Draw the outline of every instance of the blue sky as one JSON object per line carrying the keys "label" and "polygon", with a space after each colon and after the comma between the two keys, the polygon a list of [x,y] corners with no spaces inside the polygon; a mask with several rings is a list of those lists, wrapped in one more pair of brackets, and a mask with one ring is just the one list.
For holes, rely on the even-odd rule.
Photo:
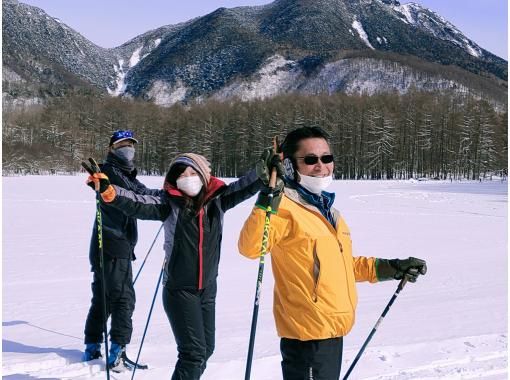
{"label": "blue sky", "polygon": [[[68,25],[99,46],[108,48],[117,46],[140,34],[164,25],[174,24],[207,14],[220,7],[228,8],[245,5],[260,5],[272,2],[272,0],[189,0],[183,1],[161,0],[132,1],[110,0],[21,0],[21,2],[40,7],[50,15],[58,18]],[[437,12],[460,29],[463,33],[484,48],[505,59],[508,57],[508,7],[507,0],[413,0],[418,3]],[[402,4],[410,2],[401,0]]]}

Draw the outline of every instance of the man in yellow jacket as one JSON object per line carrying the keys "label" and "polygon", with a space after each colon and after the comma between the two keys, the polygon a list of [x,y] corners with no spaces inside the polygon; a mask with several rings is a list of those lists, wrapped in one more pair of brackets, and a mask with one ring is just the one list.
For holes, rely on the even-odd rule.
{"label": "man in yellow jacket", "polygon": [[389,260],[367,257],[353,257],[350,230],[339,212],[332,207],[335,194],[324,191],[332,181],[334,159],[331,153],[327,134],[319,127],[302,127],[289,133],[282,145],[284,169],[276,156],[268,155],[266,165],[259,165],[260,176],[269,182],[269,172],[273,165],[277,167],[285,182],[280,177],[272,197],[268,197],[269,187],[262,190],[251,214],[243,226],[239,240],[239,251],[245,256],[254,259],[259,257],[266,209],[270,204],[273,211],[267,251],[271,251],[273,273],[275,281],[273,310],[278,334],[281,338],[282,369],[284,380],[312,379],[335,380],[339,378],[341,365],[343,338],[353,326],[357,302],[356,281],[367,281],[371,282],[408,277],[409,281],[415,282],[418,275],[426,273],[426,261],[414,258]]}

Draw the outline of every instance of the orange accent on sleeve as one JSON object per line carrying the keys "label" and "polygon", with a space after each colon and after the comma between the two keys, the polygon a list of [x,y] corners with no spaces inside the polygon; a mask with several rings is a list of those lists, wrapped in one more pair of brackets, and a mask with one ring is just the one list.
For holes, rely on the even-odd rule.
{"label": "orange accent on sleeve", "polygon": [[110,185],[101,195],[102,198],[105,203],[109,203],[113,201],[114,200],[116,196],[116,192],[113,186]]}

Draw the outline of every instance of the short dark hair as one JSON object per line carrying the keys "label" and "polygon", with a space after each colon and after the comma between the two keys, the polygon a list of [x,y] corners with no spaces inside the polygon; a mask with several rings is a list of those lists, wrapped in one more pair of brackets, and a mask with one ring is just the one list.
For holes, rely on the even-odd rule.
{"label": "short dark hair", "polygon": [[294,155],[299,148],[299,141],[310,138],[322,138],[329,143],[329,134],[325,131],[319,127],[309,127],[305,126],[294,130],[288,133],[280,148],[283,154],[284,158],[289,158],[294,161]]}
{"label": "short dark hair", "polygon": [[299,141],[310,138],[323,138],[329,145],[329,134],[319,127],[310,127],[306,126],[294,130],[288,133],[283,143],[281,144],[280,149],[283,154],[284,160],[283,161],[287,178],[290,178],[299,183],[299,176],[297,170],[297,163],[294,157],[299,148]]}

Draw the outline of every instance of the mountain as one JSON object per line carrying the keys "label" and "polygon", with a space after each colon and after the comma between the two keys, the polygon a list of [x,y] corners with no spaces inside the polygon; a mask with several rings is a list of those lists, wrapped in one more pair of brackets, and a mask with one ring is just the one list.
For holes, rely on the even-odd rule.
{"label": "mountain", "polygon": [[189,22],[180,24],[164,26],[154,30],[149,31],[141,35],[134,38],[120,46],[109,51],[114,55],[117,62],[114,66],[115,76],[115,86],[107,86],[107,91],[112,95],[120,95],[124,93],[126,85],[125,80],[127,72],[138,64],[142,60],[149,56],[152,51],[158,47],[162,40],[174,34],[190,23]]}
{"label": "mountain", "polygon": [[21,82],[71,86],[88,85],[113,95],[145,99],[163,105],[193,100],[241,98],[247,100],[291,92],[310,94],[339,92],[356,93],[373,93],[391,91],[405,92],[412,88],[428,90],[451,90],[463,93],[467,92],[505,102],[507,90],[507,62],[479,46],[441,16],[415,3],[402,4],[394,0],[277,0],[265,6],[221,8],[205,16],[193,19],[181,24],[164,26],[141,35],[114,49],[104,49],[89,42],[78,33],[40,9],[11,0],[3,0],[3,38],[4,92]]}
{"label": "mountain", "polygon": [[2,9],[3,33],[3,57],[4,82],[7,76],[15,79],[7,82],[19,82],[29,84],[72,86],[88,85],[103,90],[114,82],[114,76],[108,66],[112,67],[115,61],[110,51],[93,44],[78,33],[57,19],[49,16],[41,9],[21,3],[15,0],[4,0]]}

